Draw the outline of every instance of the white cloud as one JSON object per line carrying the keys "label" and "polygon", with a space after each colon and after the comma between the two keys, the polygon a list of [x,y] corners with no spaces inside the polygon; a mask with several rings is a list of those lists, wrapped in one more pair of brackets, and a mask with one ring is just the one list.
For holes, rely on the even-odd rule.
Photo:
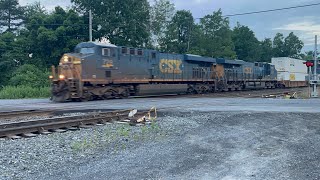
{"label": "white cloud", "polygon": [[44,6],[46,9],[51,10],[55,8],[57,6],[66,7],[71,5],[71,1],[69,0],[19,0],[19,3],[23,6],[34,3],[35,2],[40,2],[42,6]]}
{"label": "white cloud", "polygon": [[273,30],[280,31],[294,32],[304,41],[305,45],[313,45],[314,43],[314,36],[316,35],[320,35],[320,24],[318,23],[310,17],[306,17],[305,19],[299,22],[295,22],[289,23],[279,27],[275,28],[273,28]]}

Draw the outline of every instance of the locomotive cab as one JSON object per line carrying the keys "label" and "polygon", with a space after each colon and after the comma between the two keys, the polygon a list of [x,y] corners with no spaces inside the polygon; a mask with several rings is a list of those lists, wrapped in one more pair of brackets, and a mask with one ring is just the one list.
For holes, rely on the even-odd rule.
{"label": "locomotive cab", "polygon": [[62,102],[70,100],[81,100],[86,97],[86,91],[83,84],[99,80],[100,79],[106,79],[107,76],[111,80],[111,75],[110,71],[105,71],[111,69],[115,69],[116,65],[115,61],[117,56],[116,50],[115,46],[111,45],[92,42],[84,42],[86,43],[81,43],[76,46],[74,53],[70,53],[64,54],[60,60],[59,64],[57,68],[52,67],[52,74],[50,78],[52,82],[52,100],[56,102]]}

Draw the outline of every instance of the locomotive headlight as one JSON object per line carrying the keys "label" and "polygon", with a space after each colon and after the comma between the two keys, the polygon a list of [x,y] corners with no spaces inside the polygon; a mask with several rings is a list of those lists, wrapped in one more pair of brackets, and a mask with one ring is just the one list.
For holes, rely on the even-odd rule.
{"label": "locomotive headlight", "polygon": [[49,75],[49,79],[53,79],[53,78],[52,74],[50,77]]}
{"label": "locomotive headlight", "polygon": [[65,78],[65,76],[63,75],[59,75],[59,79],[62,80],[66,79]]}
{"label": "locomotive headlight", "polygon": [[68,56],[64,56],[63,59],[63,60],[65,63],[69,62],[69,60]]}

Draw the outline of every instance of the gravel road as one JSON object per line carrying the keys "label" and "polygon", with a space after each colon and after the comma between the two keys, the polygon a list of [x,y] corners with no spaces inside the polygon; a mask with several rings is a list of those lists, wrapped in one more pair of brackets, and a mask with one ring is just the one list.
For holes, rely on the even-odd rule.
{"label": "gravel road", "polygon": [[132,127],[121,124],[114,124],[77,131],[12,141],[0,141],[0,179],[100,179],[320,179],[320,132],[319,113],[273,112],[227,112],[188,110],[175,109],[161,112],[157,122],[143,127]]}

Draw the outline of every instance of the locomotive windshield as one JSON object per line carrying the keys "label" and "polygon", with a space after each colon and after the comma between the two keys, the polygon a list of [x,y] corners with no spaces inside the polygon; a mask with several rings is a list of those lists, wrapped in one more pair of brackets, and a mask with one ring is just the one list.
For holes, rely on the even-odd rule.
{"label": "locomotive windshield", "polygon": [[94,48],[81,48],[79,49],[78,49],[76,53],[87,54],[94,54],[95,52]]}

